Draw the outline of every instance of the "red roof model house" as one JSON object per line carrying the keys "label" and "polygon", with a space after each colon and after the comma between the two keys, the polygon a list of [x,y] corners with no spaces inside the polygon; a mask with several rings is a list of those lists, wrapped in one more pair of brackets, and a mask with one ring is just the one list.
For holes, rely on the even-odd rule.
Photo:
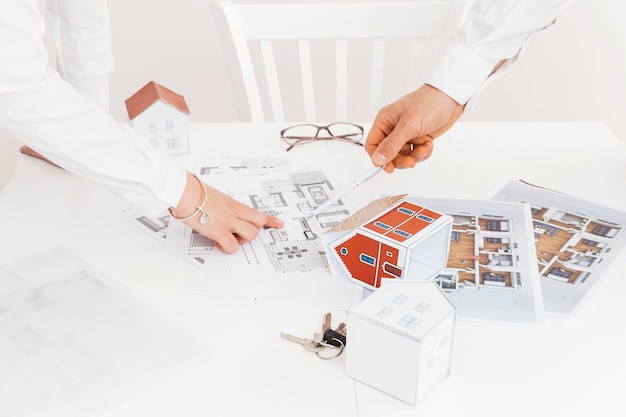
{"label": "red roof model house", "polygon": [[189,153],[189,110],[184,97],[153,81],[151,81],[125,101],[130,125],[142,135],[148,139],[156,147],[162,149],[172,155]]}
{"label": "red roof model house", "polygon": [[[378,213],[370,217],[358,227],[330,243],[329,248],[332,256],[336,258],[344,271],[354,281],[371,289],[379,288],[383,280],[391,279],[427,280],[446,267],[449,251],[449,245],[453,217],[430,210],[403,196],[384,201],[391,204],[381,213],[379,208],[372,210]],[[351,217],[363,217],[363,213],[373,214],[369,208],[374,204],[380,205],[382,199],[374,202]]]}

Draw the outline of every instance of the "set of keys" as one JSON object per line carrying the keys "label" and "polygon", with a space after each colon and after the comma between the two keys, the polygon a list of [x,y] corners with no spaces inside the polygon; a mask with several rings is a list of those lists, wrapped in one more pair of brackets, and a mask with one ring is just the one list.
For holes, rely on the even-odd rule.
{"label": "set of keys", "polygon": [[[315,352],[317,356],[323,359],[332,359],[338,357],[343,351],[346,344],[346,327],[345,323],[340,323],[336,329],[332,329],[331,318],[331,313],[326,313],[322,325],[322,331],[319,333],[315,333],[312,339],[302,338],[285,333],[280,333],[281,337],[299,344],[309,351]],[[334,354],[330,356],[321,353],[328,349],[334,350]]]}

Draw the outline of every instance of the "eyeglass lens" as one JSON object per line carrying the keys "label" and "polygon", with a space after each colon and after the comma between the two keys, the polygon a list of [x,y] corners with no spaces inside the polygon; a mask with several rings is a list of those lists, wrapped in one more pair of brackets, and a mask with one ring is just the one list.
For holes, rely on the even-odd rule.
{"label": "eyeglass lens", "polygon": [[358,142],[362,139],[363,133],[361,126],[348,123],[334,123],[324,127],[308,124],[295,125],[284,130],[282,134],[283,139],[290,145],[295,145],[308,142],[317,139],[335,139],[353,142]]}

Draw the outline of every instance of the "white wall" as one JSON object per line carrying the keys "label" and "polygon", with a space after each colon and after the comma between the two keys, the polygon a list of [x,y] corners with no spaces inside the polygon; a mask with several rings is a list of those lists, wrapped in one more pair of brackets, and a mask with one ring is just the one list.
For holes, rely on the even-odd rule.
{"label": "white wall", "polygon": [[[626,3],[622,0],[573,0],[555,26],[533,38],[522,60],[504,77],[496,81],[483,93],[475,110],[466,114],[463,121],[518,120],[603,120],[626,145],[626,28],[622,20],[626,13]],[[120,120],[127,120],[123,101],[151,79],[163,84],[185,96],[192,114],[191,121],[236,121],[235,110],[215,33],[206,0],[110,0],[113,46],[116,66],[111,78],[112,114]],[[18,161],[19,142],[0,131],[0,189]],[[247,2],[261,2],[265,0],[247,0]]]}

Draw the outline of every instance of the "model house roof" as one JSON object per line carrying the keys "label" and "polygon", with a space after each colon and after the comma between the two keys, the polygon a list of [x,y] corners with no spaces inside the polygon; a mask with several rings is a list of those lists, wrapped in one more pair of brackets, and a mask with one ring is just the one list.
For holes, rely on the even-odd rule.
{"label": "model house roof", "polygon": [[130,121],[142,113],[155,102],[160,100],[168,104],[178,110],[186,114],[191,114],[183,96],[178,94],[167,88],[153,81],[151,81],[126,100],[125,102]]}
{"label": "model house roof", "polygon": [[407,201],[401,201],[401,202],[361,227],[368,230],[383,238],[385,238],[399,242],[408,242],[422,230],[441,217],[441,214]]}
{"label": "model house roof", "polygon": [[388,197],[383,197],[373,201],[327,231],[327,233],[331,233],[343,231],[353,230],[364,224],[388,209],[408,195],[406,194],[402,194]]}

